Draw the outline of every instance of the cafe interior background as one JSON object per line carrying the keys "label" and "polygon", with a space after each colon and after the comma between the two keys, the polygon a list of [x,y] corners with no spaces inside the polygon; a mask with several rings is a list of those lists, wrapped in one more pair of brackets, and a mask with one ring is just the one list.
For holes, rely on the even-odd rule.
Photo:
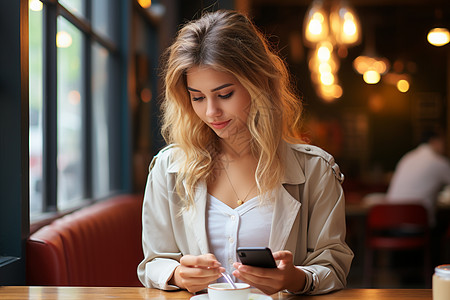
{"label": "cafe interior background", "polygon": [[[364,283],[364,200],[368,194],[385,193],[396,164],[402,155],[416,146],[422,133],[431,127],[442,126],[450,133],[450,45],[434,46],[426,38],[433,27],[450,28],[450,2],[443,0],[354,0],[350,1],[264,0],[220,0],[216,1],[138,0],[22,0],[5,2],[0,14],[0,32],[3,40],[0,47],[0,210],[0,285],[25,284],[25,241],[29,234],[58,217],[118,193],[143,193],[150,160],[164,144],[159,132],[158,104],[161,87],[159,57],[172,40],[181,23],[200,15],[203,10],[235,9],[248,13],[285,60],[305,104],[304,133],[309,142],[325,149],[334,156],[346,178],[344,184],[347,207],[347,240],[356,254],[348,280],[348,287],[431,287],[423,275],[422,252],[395,253],[383,251],[376,256],[377,275],[371,284]],[[443,205],[440,211],[438,236],[432,239],[432,266],[450,262],[450,237],[445,235],[450,208]],[[330,20],[336,18],[349,35],[335,29]],[[321,37],[318,28],[322,27],[327,33]]]}

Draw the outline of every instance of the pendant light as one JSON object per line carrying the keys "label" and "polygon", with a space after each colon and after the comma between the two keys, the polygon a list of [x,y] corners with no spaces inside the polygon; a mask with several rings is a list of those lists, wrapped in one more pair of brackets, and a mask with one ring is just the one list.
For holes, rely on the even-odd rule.
{"label": "pendant light", "polygon": [[443,16],[442,10],[436,8],[435,13],[436,23],[435,27],[430,30],[427,35],[427,39],[429,43],[437,47],[443,46],[450,42],[450,35],[449,31],[442,23],[442,14]]}
{"label": "pendant light", "polygon": [[[337,72],[339,68],[339,61],[338,56],[343,57],[342,53],[346,53],[346,48],[359,44],[361,39],[361,28],[358,17],[353,9],[348,5],[347,1],[341,0],[314,0],[308,9],[303,23],[304,37],[304,44],[312,49],[309,58],[309,68],[311,72],[311,79],[315,85],[317,94],[326,101],[332,101],[342,96],[343,92],[338,79]],[[336,51],[339,55],[335,55]]]}
{"label": "pendant light", "polygon": [[373,27],[373,20],[368,19],[367,22],[368,29],[366,34],[365,49],[362,55],[358,56],[353,62],[353,66],[356,71],[363,76],[363,80],[368,84],[377,84],[380,80],[382,75],[388,71],[390,66],[389,61],[385,58],[380,56],[376,53],[375,46],[375,39]]}
{"label": "pendant light", "polygon": [[446,45],[450,40],[450,34],[448,28],[437,27],[432,29],[428,32],[427,38],[428,42],[433,45],[438,47]]}

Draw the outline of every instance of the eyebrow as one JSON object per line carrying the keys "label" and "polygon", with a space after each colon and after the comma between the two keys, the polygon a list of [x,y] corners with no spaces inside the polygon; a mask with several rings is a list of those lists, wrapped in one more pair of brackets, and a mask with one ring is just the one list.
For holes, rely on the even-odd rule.
{"label": "eyebrow", "polygon": [[[233,85],[232,83],[228,83],[224,84],[211,90],[211,92],[214,92],[222,89]],[[189,90],[195,92],[200,92],[202,91],[189,87],[186,88]]]}

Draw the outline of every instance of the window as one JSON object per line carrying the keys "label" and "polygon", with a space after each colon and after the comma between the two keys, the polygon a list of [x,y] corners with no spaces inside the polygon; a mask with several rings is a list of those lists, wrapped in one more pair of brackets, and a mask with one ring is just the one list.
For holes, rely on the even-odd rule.
{"label": "window", "polygon": [[[4,47],[0,47],[0,165],[0,267],[0,285],[25,285],[25,242],[30,232],[51,219],[81,206],[117,193],[129,193],[132,189],[132,148],[133,144],[131,103],[134,94],[133,59],[134,50],[131,37],[134,30],[133,14],[138,2],[115,0],[21,0],[5,2],[0,11],[0,33]],[[156,60],[159,54],[152,52],[152,59]],[[30,217],[33,224],[30,230]]]}
{"label": "window", "polygon": [[29,183],[30,187],[30,212],[33,213],[42,211],[41,183],[42,183],[42,117],[43,89],[43,41],[42,3],[39,1],[30,3],[29,24],[29,115],[29,165],[30,179]]}
{"label": "window", "polygon": [[111,120],[123,120],[120,102],[121,89],[126,89],[126,80],[123,86],[114,83],[120,82],[121,66],[125,65],[119,52],[119,1],[95,0],[67,0],[51,1],[29,0],[29,62],[29,86],[30,92],[29,109],[30,127],[29,131],[30,145],[29,159],[30,217],[32,222],[46,216],[46,213],[70,210],[114,193],[128,185],[120,176],[124,165],[117,158],[127,151],[118,138],[110,138],[119,129]]}

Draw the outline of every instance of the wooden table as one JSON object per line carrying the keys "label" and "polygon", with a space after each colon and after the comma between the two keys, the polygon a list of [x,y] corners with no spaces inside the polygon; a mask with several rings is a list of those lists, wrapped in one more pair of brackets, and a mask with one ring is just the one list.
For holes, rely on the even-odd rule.
{"label": "wooden table", "polygon": [[[50,287],[4,286],[0,288],[0,300],[69,300],[105,300],[122,299],[126,300],[151,299],[159,300],[174,299],[189,299],[193,295],[185,291],[166,292],[160,290],[137,287],[127,287],[123,288],[119,287]],[[283,293],[272,295],[272,299],[287,300],[356,300],[412,300],[416,299],[425,300],[432,300],[432,294],[431,289],[348,289],[329,294],[317,296],[295,296]]]}

